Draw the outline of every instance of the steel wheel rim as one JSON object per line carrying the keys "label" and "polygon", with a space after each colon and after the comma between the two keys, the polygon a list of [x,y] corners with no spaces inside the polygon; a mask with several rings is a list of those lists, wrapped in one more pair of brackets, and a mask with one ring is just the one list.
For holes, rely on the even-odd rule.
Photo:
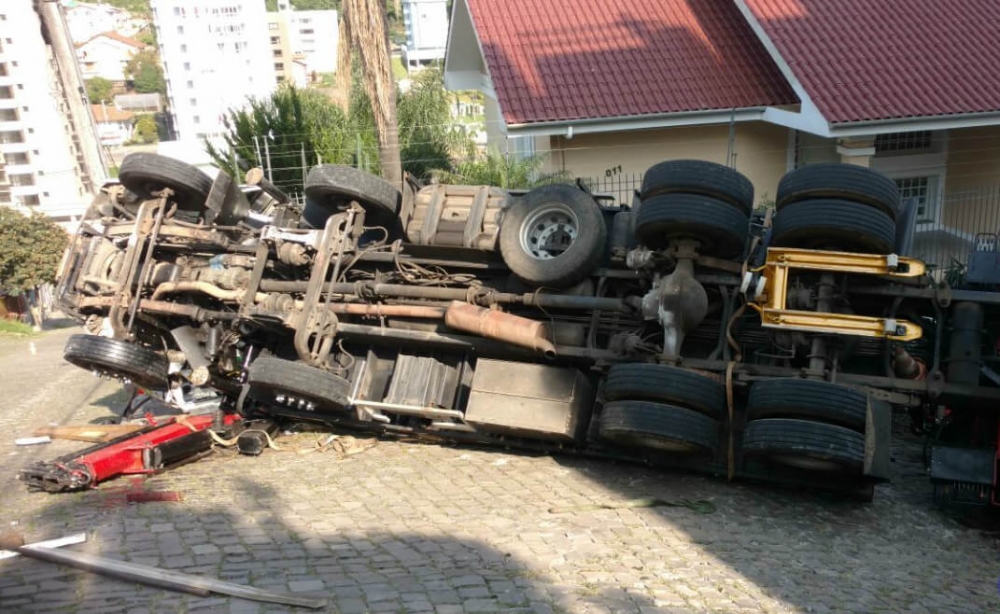
{"label": "steel wheel rim", "polygon": [[575,212],[568,206],[562,203],[550,203],[542,205],[531,212],[522,223],[519,233],[520,244],[524,253],[537,260],[551,260],[565,253],[575,241],[579,233],[579,221]]}

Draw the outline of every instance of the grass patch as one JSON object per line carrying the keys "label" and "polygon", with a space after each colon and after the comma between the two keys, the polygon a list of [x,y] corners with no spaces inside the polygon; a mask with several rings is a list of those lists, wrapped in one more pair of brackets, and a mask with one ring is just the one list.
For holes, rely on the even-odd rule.
{"label": "grass patch", "polygon": [[405,79],[409,76],[400,56],[392,56],[392,69],[395,80],[398,81]]}
{"label": "grass patch", "polygon": [[36,334],[32,326],[15,320],[0,319],[0,336],[8,336],[21,337],[32,336]]}

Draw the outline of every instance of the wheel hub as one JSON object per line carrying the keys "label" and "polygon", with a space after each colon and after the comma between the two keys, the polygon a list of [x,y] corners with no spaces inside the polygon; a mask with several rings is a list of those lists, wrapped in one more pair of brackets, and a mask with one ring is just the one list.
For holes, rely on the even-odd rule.
{"label": "wheel hub", "polygon": [[529,215],[522,224],[520,231],[520,241],[524,252],[536,259],[543,260],[553,259],[564,253],[572,244],[578,236],[579,228],[579,223],[576,215],[569,207],[561,203],[552,203],[540,207]]}

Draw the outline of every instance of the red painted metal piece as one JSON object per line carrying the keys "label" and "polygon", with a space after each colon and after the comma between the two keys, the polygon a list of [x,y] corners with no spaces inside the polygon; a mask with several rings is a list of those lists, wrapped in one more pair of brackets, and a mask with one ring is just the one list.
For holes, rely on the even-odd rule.
{"label": "red painted metal piece", "polygon": [[[51,461],[38,463],[20,473],[19,478],[30,485],[52,492],[91,487],[110,478],[120,475],[153,473],[163,468],[158,452],[166,444],[183,450],[184,438],[206,439],[201,433],[212,427],[214,420],[212,415],[184,416],[161,421],[141,430]],[[238,415],[226,415],[222,424],[229,425],[241,419]]]}

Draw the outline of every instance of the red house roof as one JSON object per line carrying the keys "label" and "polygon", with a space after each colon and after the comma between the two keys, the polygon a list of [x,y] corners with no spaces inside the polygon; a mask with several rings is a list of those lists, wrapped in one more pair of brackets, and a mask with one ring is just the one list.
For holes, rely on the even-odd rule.
{"label": "red house roof", "polygon": [[1000,111],[1000,1],[991,0],[735,0],[744,4],[826,120],[832,124],[863,121]]}
{"label": "red house roof", "polygon": [[599,0],[467,0],[504,118],[508,125],[541,122],[590,119],[797,104],[797,97],[731,0],[630,0],[622,3]]}

